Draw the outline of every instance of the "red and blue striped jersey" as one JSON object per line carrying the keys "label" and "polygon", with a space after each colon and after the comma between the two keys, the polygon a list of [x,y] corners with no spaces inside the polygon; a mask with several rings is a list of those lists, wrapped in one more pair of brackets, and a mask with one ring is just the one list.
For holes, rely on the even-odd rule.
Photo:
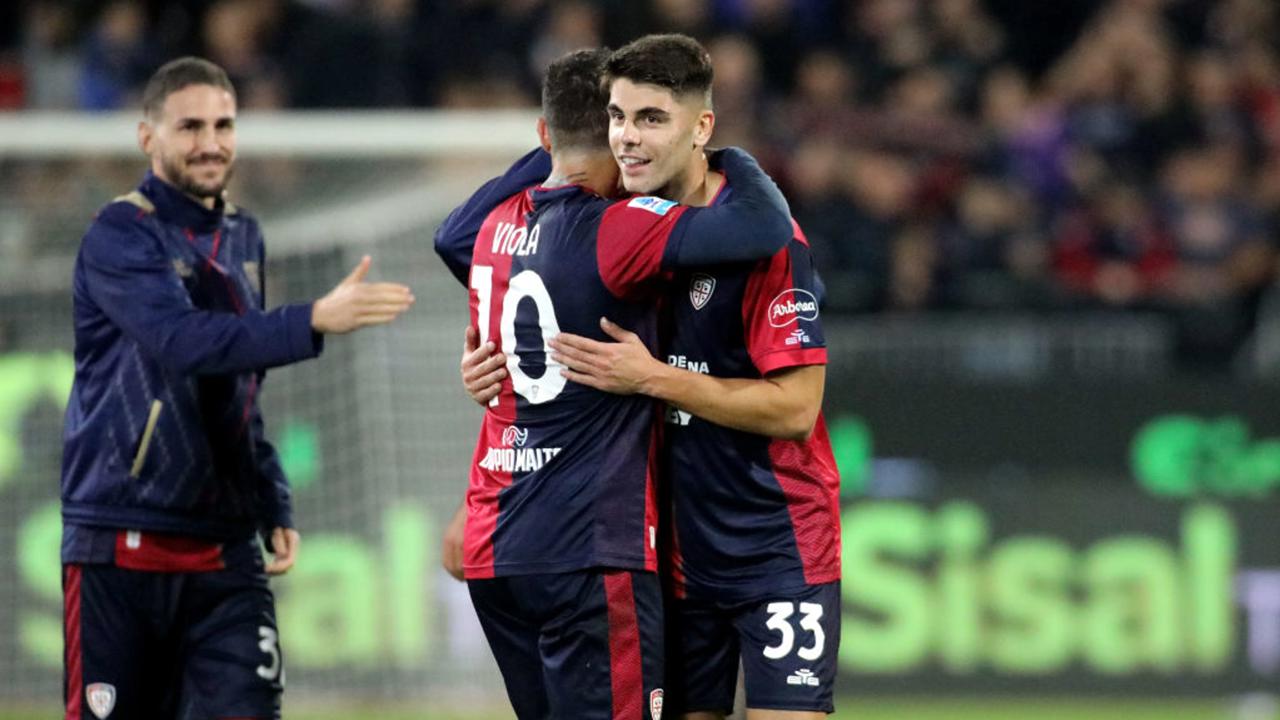
{"label": "red and blue striped jersey", "polygon": [[[730,429],[671,408],[666,411],[665,458],[671,489],[675,535],[672,567],[677,591],[732,600],[751,600],[772,592],[834,581],[840,578],[839,477],[822,415],[812,436],[806,441],[788,441]],[[827,356],[819,309],[817,281],[807,240],[796,225],[792,242],[772,257],[758,262],[710,266],[677,272],[670,296],[672,319],[667,358],[669,364],[718,377],[758,378],[780,369],[826,363]],[[727,187],[716,201],[726,201]]]}
{"label": "red and blue striped jersey", "polygon": [[[674,269],[704,264],[715,258],[730,261],[769,257],[785,245],[789,235],[785,201],[748,155],[742,168],[725,159],[726,173],[742,185],[741,199],[717,208],[690,209],[660,198],[638,197],[612,203],[575,186],[526,189],[497,204],[470,239],[470,254],[459,249],[468,243],[466,228],[442,227],[436,238],[437,250],[446,260],[469,257],[470,318],[485,340],[492,340],[507,357],[508,379],[485,414],[470,470],[463,566],[467,578],[565,572],[597,566],[656,571],[656,506],[654,480],[656,402],[644,397],[611,395],[566,380],[551,357],[546,341],[563,331],[607,341],[598,324],[602,315],[634,331],[656,353],[658,294]],[[475,209],[464,206],[450,218],[476,217]]]}

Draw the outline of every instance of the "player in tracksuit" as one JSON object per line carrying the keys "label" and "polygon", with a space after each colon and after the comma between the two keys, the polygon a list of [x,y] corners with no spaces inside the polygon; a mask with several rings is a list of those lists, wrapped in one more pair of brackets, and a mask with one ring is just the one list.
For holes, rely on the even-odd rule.
{"label": "player in tracksuit", "polygon": [[[362,283],[368,258],[328,295],[314,302],[263,310],[264,249],[258,222],[222,198],[235,150],[235,94],[223,70],[203,60],[183,57],[159,69],[146,88],[139,140],[152,168],[138,188],[101,209],[83,238],[73,273],[76,372],[65,416],[62,486],[66,718],[278,718],[283,668],[267,574],[283,573],[293,564],[299,541],[291,514],[289,489],[275,452],[266,439],[257,398],[266,369],[318,356],[323,335],[390,321],[413,300],[405,286]],[[256,537],[262,532],[275,556],[266,566]]]}
{"label": "player in tracksuit", "polygon": [[[831,712],[840,625],[839,478],[820,411],[826,354],[818,307],[819,288],[804,235],[795,227],[792,242],[773,257],[755,263],[711,265],[679,270],[668,300],[671,333],[664,347],[665,364],[615,317],[601,323],[613,343],[567,333],[549,342],[567,380],[612,392],[643,394],[670,402],[664,439],[665,476],[670,486],[674,533],[669,566],[674,597],[669,604],[667,711],[686,718],[721,718],[731,712],[739,660],[744,667],[748,719],[813,718]],[[691,126],[708,138],[715,118],[710,112],[711,67],[701,46],[685,36],[649,36],[618,50],[605,71],[610,86],[611,142],[627,190],[724,207],[742,187],[730,181],[713,195],[699,154],[680,134]],[[492,368],[473,354],[473,379]],[[467,385],[472,393],[486,392],[480,380]]]}
{"label": "player in tracksuit", "polygon": [[[448,219],[436,236],[437,249],[458,275],[469,266],[471,324],[506,353],[508,377],[485,413],[467,491],[463,568],[473,600],[518,718],[660,718],[662,705],[662,617],[657,564],[656,490],[651,462],[655,445],[655,404],[647,398],[612,395],[564,380],[545,343],[560,330],[592,333],[602,313],[618,314],[638,329],[648,347],[656,347],[655,292],[674,269],[717,261],[742,261],[771,256],[790,239],[790,223],[783,197],[746,153],[725,150],[722,160],[741,192],[722,208],[692,209],[652,196],[612,202],[595,193],[613,191],[618,173],[605,141],[607,121],[598,73],[605,51],[582,51],[552,63],[544,87],[543,143],[553,152],[550,177],[540,186],[526,191],[528,160],[480,192]],[[505,188],[521,190],[493,207]]]}

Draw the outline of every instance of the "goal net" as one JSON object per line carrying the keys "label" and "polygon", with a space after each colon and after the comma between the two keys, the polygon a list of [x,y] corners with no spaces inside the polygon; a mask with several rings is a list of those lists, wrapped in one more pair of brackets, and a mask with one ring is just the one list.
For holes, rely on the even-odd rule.
{"label": "goal net", "polygon": [[[299,564],[274,586],[289,686],[286,702],[316,702],[317,698],[391,699],[463,706],[502,697],[501,684],[463,587],[440,570],[440,534],[462,496],[479,414],[459,387],[457,366],[466,316],[466,294],[433,254],[431,235],[450,208],[536,142],[532,113],[245,114],[240,119],[240,157],[230,195],[260,219],[268,242],[268,305],[316,298],[350,270],[364,253],[374,257],[371,277],[408,283],[418,299],[414,308],[394,325],[328,339],[321,359],[269,372],[262,399],[268,428],[294,485],[296,519],[305,538]],[[78,241],[97,208],[136,186],[147,165],[134,143],[134,115],[0,115],[0,678],[0,703],[50,703],[61,695],[61,611],[58,492],[62,414],[73,373],[70,282]]]}

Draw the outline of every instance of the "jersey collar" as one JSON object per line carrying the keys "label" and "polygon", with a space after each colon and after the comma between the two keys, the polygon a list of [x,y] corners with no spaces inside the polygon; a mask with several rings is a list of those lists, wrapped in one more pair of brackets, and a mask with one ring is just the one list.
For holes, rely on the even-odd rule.
{"label": "jersey collar", "polygon": [[207,208],[178,189],[148,171],[138,190],[156,206],[157,215],[166,221],[180,225],[198,233],[211,232],[220,226],[226,207],[225,201],[219,197],[213,209]]}

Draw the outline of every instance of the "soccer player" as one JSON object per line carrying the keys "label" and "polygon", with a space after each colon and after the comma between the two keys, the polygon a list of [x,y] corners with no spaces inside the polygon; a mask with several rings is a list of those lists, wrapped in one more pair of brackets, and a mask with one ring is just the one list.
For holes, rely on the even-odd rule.
{"label": "soccer player", "polygon": [[609,394],[565,381],[545,342],[562,329],[605,337],[595,328],[601,311],[626,317],[650,348],[656,345],[655,283],[677,267],[768,258],[790,241],[790,218],[782,196],[745,152],[726,150],[721,160],[742,191],[724,207],[692,209],[653,196],[613,202],[600,196],[614,193],[618,171],[607,145],[608,121],[599,73],[605,51],[580,51],[553,62],[545,78],[539,134],[553,161],[543,186],[524,191],[538,156],[528,157],[453,213],[436,235],[437,250],[459,277],[469,268],[471,324],[506,352],[508,376],[486,411],[476,449],[466,500],[463,568],[477,612],[519,718],[659,718],[663,701],[661,593],[656,572],[656,505],[651,469],[656,409],[650,399]]}
{"label": "soccer player", "polygon": [[[641,393],[669,402],[664,453],[674,510],[673,599],[669,604],[667,711],[699,720],[721,718],[732,711],[739,657],[744,669],[749,719],[812,718],[831,712],[840,623],[838,474],[820,412],[826,357],[809,246],[797,227],[790,245],[771,258],[749,265],[723,265],[680,270],[668,299],[672,332],[663,364],[632,334],[606,319],[600,326],[616,343],[566,333],[549,342],[565,377],[579,384],[617,393]],[[701,153],[714,125],[710,94],[712,69],[705,51],[689,37],[647,36],[617,51],[608,62],[610,141],[627,190],[680,200],[691,205],[726,202],[741,188],[724,186],[707,169]],[[464,371],[474,381],[469,390],[489,393],[500,355],[484,360],[483,348],[467,356]]]}
{"label": "soccer player", "polygon": [[[236,154],[236,96],[224,70],[202,59],[181,58],[161,67],[145,87],[138,139],[151,168],[137,189],[103,207],[84,236],[74,271],[75,376],[65,418],[62,479],[65,664],[65,718],[279,718],[283,667],[268,576],[290,569],[301,545],[291,512],[289,489],[274,450],[265,437],[258,399],[265,369],[313,358],[321,352],[324,333],[343,333],[393,320],[414,301],[407,286],[365,282],[369,257],[325,296],[313,302],[263,311],[264,247],[259,224],[223,197]],[[257,534],[262,533],[275,557],[266,565]]]}

